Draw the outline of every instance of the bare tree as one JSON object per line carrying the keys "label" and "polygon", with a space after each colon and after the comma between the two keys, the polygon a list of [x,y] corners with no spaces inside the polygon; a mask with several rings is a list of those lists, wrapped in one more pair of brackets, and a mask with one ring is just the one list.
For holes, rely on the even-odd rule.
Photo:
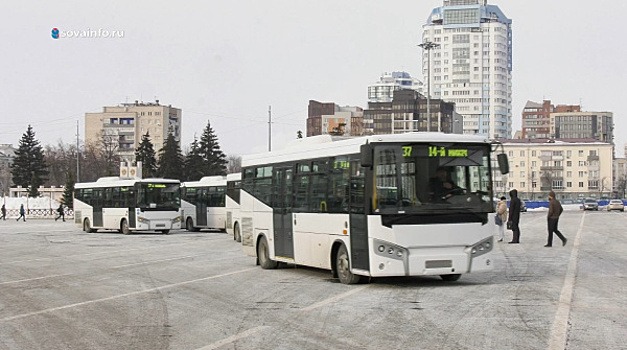
{"label": "bare tree", "polygon": [[63,186],[67,181],[67,175],[70,173],[75,175],[76,169],[77,150],[75,144],[66,144],[59,140],[56,146],[54,145],[46,145],[45,148],[46,163],[48,167],[49,175],[48,181],[44,184],[47,186]]}
{"label": "bare tree", "polygon": [[227,163],[227,173],[236,173],[241,172],[241,157],[239,156],[234,155],[230,155],[226,157]]}

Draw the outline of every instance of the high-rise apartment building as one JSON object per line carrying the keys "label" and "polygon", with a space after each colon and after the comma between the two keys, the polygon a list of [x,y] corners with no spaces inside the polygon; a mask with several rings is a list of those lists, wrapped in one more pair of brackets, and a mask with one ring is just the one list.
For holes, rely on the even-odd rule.
{"label": "high-rise apartment building", "polygon": [[363,135],[363,108],[355,106],[340,106],[331,102],[322,103],[314,100],[310,100],[308,108],[307,129],[306,137],[325,134],[340,136],[358,136]]}
{"label": "high-rise apartment building", "polygon": [[[427,99],[415,90],[397,90],[393,92],[393,99],[388,102],[369,102],[368,109],[364,111],[364,120],[373,120],[373,131],[365,130],[366,134],[396,134],[409,132],[426,131],[430,129],[427,126],[429,121],[431,123],[430,131],[435,131],[439,130],[445,133],[456,133],[455,123],[457,119],[461,124],[461,119],[454,111],[454,104],[437,99],[430,99],[430,110],[432,117],[430,121],[427,117]],[[461,134],[461,126],[458,126],[459,132]]]}
{"label": "high-rise apartment building", "polygon": [[495,138],[510,138],[512,131],[512,93],[511,89],[512,55],[512,23],[496,5],[488,5],[486,0],[443,0],[443,6],[433,9],[423,29],[423,42],[431,42],[440,46],[423,51],[422,66],[425,81],[430,81],[430,85],[427,89],[432,97],[455,103],[457,113],[463,115],[463,129],[465,134],[480,134]]}
{"label": "high-rise apartment building", "polygon": [[182,110],[174,107],[161,105],[157,99],[154,103],[147,103],[136,101],[132,103],[124,103],[117,106],[104,106],[102,113],[85,113],[85,143],[99,145],[105,144],[112,149],[116,150],[117,155],[123,160],[134,161],[135,157],[135,150],[141,141],[142,135],[148,134],[156,152],[161,149],[170,132],[179,143],[181,136]]}
{"label": "high-rise apartment building", "polygon": [[522,138],[526,139],[547,138],[554,138],[555,136],[551,131],[551,113],[579,112],[581,109],[580,105],[560,105],[554,106],[550,100],[545,100],[541,103],[527,101],[522,113]]}
{"label": "high-rise apartment building", "polygon": [[609,112],[573,112],[551,113],[551,133],[557,139],[569,138],[573,139],[580,138],[591,138],[602,142],[613,143],[613,113]]}
{"label": "high-rise apartment building", "polygon": [[415,78],[412,78],[410,74],[406,72],[397,72],[387,73],[388,72],[382,74],[378,81],[368,86],[368,102],[391,102],[393,97],[393,92],[397,90],[406,89],[414,90],[424,94],[423,91],[423,85],[421,81]]}

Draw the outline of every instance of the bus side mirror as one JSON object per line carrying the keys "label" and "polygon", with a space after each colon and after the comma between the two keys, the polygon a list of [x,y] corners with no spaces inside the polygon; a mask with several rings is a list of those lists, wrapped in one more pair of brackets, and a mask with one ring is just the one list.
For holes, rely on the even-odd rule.
{"label": "bus side mirror", "polygon": [[507,155],[504,153],[502,153],[497,155],[497,159],[500,171],[503,174],[508,174],[509,172],[509,163]]}
{"label": "bus side mirror", "polygon": [[372,167],[373,159],[373,150],[370,144],[365,144],[360,146],[360,163],[362,167]]}

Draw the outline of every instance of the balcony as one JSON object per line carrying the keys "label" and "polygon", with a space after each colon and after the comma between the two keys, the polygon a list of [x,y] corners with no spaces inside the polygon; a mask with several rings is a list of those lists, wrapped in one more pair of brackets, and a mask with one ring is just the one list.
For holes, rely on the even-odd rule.
{"label": "balcony", "polygon": [[540,169],[542,171],[559,171],[564,169],[564,167],[562,166],[541,166]]}

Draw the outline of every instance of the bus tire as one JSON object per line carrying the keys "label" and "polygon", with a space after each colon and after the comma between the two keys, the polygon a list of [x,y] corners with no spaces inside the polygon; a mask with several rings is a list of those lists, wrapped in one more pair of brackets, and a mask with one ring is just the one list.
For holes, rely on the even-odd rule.
{"label": "bus tire", "polygon": [[186,221],[186,230],[190,232],[198,232],[199,230],[199,229],[194,227],[193,225],[193,221],[191,217],[188,217]]}
{"label": "bus tire", "polygon": [[440,275],[440,276],[442,280],[450,282],[459,280],[459,279],[461,276],[461,274],[448,274],[446,275]]}
{"label": "bus tire", "polygon": [[234,228],[234,240],[238,242],[241,242],[241,238],[240,229],[238,223],[235,223]]}
{"label": "bus tire", "polygon": [[161,230],[161,233],[165,235],[168,235],[170,231],[171,230],[167,229],[165,230]]}
{"label": "bus tire", "polygon": [[87,218],[84,220],[83,227],[84,232],[88,233],[92,233],[96,231],[95,230],[91,228],[91,226],[89,218]]}
{"label": "bus tire", "polygon": [[273,269],[277,267],[277,262],[270,259],[269,256],[269,247],[265,236],[262,236],[257,246],[257,258],[260,266],[264,269]]}
{"label": "bus tire", "polygon": [[129,228],[128,223],[126,219],[122,219],[121,223],[120,224],[120,232],[126,235],[130,234],[131,232]]}
{"label": "bus tire", "polygon": [[336,268],[338,277],[341,283],[346,284],[355,284],[360,282],[361,276],[353,274],[350,270],[350,260],[348,252],[345,245],[343,243],[339,248],[336,255]]}

